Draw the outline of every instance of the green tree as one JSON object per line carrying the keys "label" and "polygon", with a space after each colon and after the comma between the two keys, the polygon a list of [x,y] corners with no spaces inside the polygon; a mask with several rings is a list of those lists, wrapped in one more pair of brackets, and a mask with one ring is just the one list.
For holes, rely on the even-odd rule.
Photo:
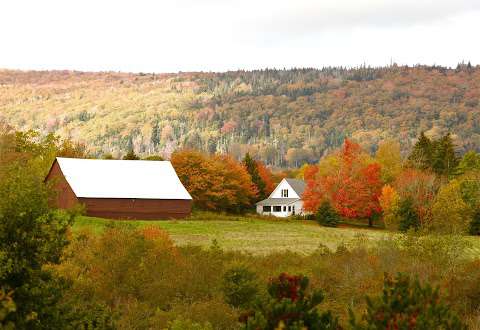
{"label": "green tree", "polygon": [[455,174],[459,162],[450,133],[448,133],[439,140],[434,142],[434,148],[432,158],[432,163],[431,165],[434,172],[440,175],[450,176]]}
{"label": "green tree", "polygon": [[152,156],[148,156],[144,158],[143,159],[143,160],[158,161],[164,161],[164,158],[158,155],[150,155]]}
{"label": "green tree", "polygon": [[451,311],[441,298],[438,289],[433,289],[428,283],[423,285],[416,278],[413,282],[408,275],[398,274],[394,280],[385,275],[383,294],[377,297],[367,297],[367,307],[366,311],[362,316],[362,320],[358,321],[351,310],[350,326],[354,330],[398,329],[407,330],[426,330],[435,329],[456,330],[467,329],[466,325],[463,323],[455,313]]}
{"label": "green tree", "polygon": [[471,171],[480,171],[480,154],[479,154],[474,151],[468,151],[463,157],[460,161],[458,166],[457,171],[459,174],[463,174],[468,172]]}
{"label": "green tree", "polygon": [[339,215],[336,211],[331,205],[328,201],[324,201],[320,206],[317,211],[315,215],[315,217],[318,223],[323,226],[330,227],[336,227],[340,221],[341,219]]}
{"label": "green tree", "polygon": [[17,165],[11,167],[9,172],[3,177],[0,183],[0,252],[3,256],[0,260],[0,284],[2,289],[8,292],[13,291],[12,298],[16,306],[16,310],[6,316],[4,322],[13,322],[18,329],[40,329],[65,328],[69,323],[69,319],[73,316],[60,303],[66,284],[62,279],[58,278],[43,266],[59,263],[63,248],[68,244],[67,232],[73,218],[67,214],[51,209],[48,204],[50,194],[40,175],[30,167]]}
{"label": "green tree", "polygon": [[471,210],[468,204],[463,200],[460,182],[456,179],[451,181],[447,184],[441,187],[435,198],[432,208],[433,219],[432,226],[433,229],[438,232],[449,233],[466,233],[471,220]]}
{"label": "green tree", "polygon": [[160,142],[160,133],[158,123],[158,121],[156,121],[154,125],[153,123],[152,129],[151,136],[150,140],[154,148],[155,151]]}
{"label": "green tree", "polygon": [[409,196],[400,201],[395,215],[399,218],[399,231],[406,231],[410,229],[410,228],[417,229],[420,227],[420,219],[417,211],[415,208],[413,200]]}
{"label": "green tree", "polygon": [[474,235],[480,235],[480,209],[479,209],[475,211],[472,217],[472,219],[469,226],[469,234]]}
{"label": "green tree", "polygon": [[294,276],[283,273],[278,276],[280,277],[270,280],[268,291],[269,297],[263,300],[258,301],[253,312],[245,314],[242,318],[245,324],[243,329],[250,330],[255,330],[260,329],[264,330],[285,329],[295,330],[308,329],[317,329],[322,330],[339,328],[337,319],[332,315],[330,311],[320,312],[318,306],[324,299],[323,293],[317,289],[310,293],[306,293],[309,282],[308,278],[302,275]]}
{"label": "green tree", "polygon": [[127,154],[123,157],[123,160],[140,160],[140,159],[135,153],[133,149],[130,149]]}
{"label": "green tree", "polygon": [[414,146],[413,149],[408,158],[408,163],[413,167],[424,170],[431,168],[433,153],[433,144],[431,140],[422,132],[418,140]]}
{"label": "green tree", "polygon": [[256,187],[258,192],[258,197],[261,201],[267,197],[266,188],[266,184],[265,182],[260,175],[256,161],[251,157],[249,153],[246,153],[246,154],[243,160],[243,164],[247,170],[251,177],[252,181]]}
{"label": "green tree", "polygon": [[227,303],[234,307],[241,308],[249,308],[258,294],[258,282],[256,274],[244,267],[239,266],[228,270],[224,275],[223,280],[223,290],[225,297]]}

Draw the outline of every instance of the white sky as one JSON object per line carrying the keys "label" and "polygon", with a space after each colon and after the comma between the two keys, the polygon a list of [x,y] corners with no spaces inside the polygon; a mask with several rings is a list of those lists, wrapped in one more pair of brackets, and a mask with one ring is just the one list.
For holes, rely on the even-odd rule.
{"label": "white sky", "polygon": [[453,66],[463,60],[480,65],[480,0],[198,0],[0,0],[0,68],[33,69],[71,69],[91,71],[171,72],[184,71],[218,71],[272,67],[319,67],[331,65],[353,66],[365,63],[373,66],[389,64],[391,60],[400,64],[434,64]]}

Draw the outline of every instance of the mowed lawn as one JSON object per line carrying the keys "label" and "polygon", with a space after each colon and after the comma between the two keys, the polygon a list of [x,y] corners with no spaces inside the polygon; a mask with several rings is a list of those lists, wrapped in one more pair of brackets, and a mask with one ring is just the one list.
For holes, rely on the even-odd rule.
{"label": "mowed lawn", "polygon": [[[98,233],[111,223],[124,224],[134,227],[157,226],[167,231],[176,245],[197,245],[205,247],[211,246],[214,239],[224,250],[238,250],[258,254],[264,254],[287,250],[300,253],[308,254],[316,250],[321,244],[335,250],[339,245],[348,244],[355,240],[360,239],[369,242],[393,238],[396,234],[380,229],[374,229],[358,227],[348,227],[330,228],[319,226],[315,221],[286,220],[252,217],[229,216],[212,213],[197,213],[187,220],[129,221],[110,220],[82,216],[77,218],[73,228],[74,232],[89,230]],[[472,254],[480,256],[480,238],[470,237],[468,238],[472,243]]]}

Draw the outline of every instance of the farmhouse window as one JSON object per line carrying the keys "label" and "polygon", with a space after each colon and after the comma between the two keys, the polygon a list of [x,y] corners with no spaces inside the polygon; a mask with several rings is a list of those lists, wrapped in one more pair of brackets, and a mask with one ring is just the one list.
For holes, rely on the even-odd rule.
{"label": "farmhouse window", "polygon": [[288,206],[288,211],[291,212],[291,206]]}
{"label": "farmhouse window", "polygon": [[288,197],[288,189],[282,189],[281,192],[281,196],[284,197]]}
{"label": "farmhouse window", "polygon": [[283,211],[286,212],[286,206],[283,206]]}
{"label": "farmhouse window", "polygon": [[271,206],[263,206],[263,212],[271,212]]}
{"label": "farmhouse window", "polygon": [[281,206],[273,206],[273,212],[281,212],[282,208]]}

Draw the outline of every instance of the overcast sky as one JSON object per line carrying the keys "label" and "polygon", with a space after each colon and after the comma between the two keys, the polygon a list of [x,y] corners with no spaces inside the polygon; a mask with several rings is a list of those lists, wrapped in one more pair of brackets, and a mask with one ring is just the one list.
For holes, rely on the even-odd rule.
{"label": "overcast sky", "polygon": [[375,66],[388,64],[392,61],[401,64],[433,64],[452,66],[463,60],[480,65],[480,0],[197,0],[0,0],[0,68],[33,69],[69,69],[94,71],[168,72],[189,71],[222,71],[240,69],[339,66],[353,66],[365,63]]}

